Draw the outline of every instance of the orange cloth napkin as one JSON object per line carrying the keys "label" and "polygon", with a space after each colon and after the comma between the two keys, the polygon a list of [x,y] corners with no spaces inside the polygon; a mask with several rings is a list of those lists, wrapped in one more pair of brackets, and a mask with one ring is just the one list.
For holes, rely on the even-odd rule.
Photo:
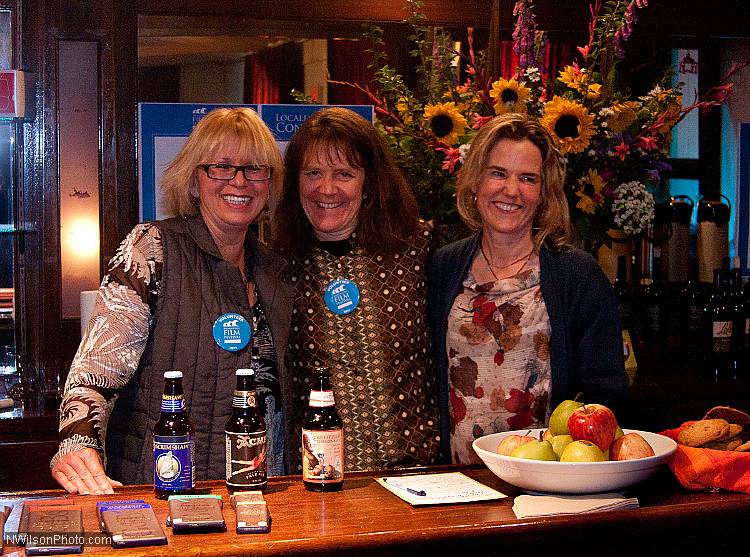
{"label": "orange cloth napkin", "polygon": [[[677,449],[669,465],[678,480],[684,487],[697,490],[719,488],[731,491],[736,491],[750,494],[750,452],[738,452],[688,447],[678,444]],[[660,433],[676,441],[680,431],[694,422],[690,421],[675,429],[667,430]]]}

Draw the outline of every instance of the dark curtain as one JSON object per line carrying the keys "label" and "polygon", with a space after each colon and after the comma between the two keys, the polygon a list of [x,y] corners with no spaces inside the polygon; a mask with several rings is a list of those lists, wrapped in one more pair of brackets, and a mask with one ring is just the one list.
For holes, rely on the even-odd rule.
{"label": "dark curtain", "polygon": [[[364,41],[354,40],[328,40],[328,64],[330,80],[348,82],[370,87],[370,90],[375,91],[375,87],[372,83],[373,73],[367,66],[371,63],[371,57],[365,50],[369,47]],[[343,85],[328,83],[328,104],[372,104],[372,100],[365,94],[354,88]]]}
{"label": "dark curtain", "polygon": [[300,44],[293,42],[288,42],[276,47],[262,50],[246,57],[245,62],[245,73],[244,102],[252,104],[266,104],[289,103],[295,102],[291,96],[292,89],[303,90],[304,84],[304,72],[302,58],[302,48]]}
{"label": "dark curtain", "polygon": [[[568,42],[550,42],[547,46],[544,58],[544,65],[547,72],[543,79],[557,76],[558,72],[566,65],[571,64],[575,59],[577,53],[573,44]],[[518,65],[519,61],[519,56],[513,52],[513,45],[512,41],[501,41],[500,53],[501,67],[501,74],[506,80],[513,76]]]}

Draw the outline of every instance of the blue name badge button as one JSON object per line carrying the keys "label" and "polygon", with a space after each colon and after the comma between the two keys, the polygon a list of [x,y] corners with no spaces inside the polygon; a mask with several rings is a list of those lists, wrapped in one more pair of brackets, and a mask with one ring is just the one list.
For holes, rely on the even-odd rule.
{"label": "blue name badge button", "polygon": [[213,325],[213,337],[217,345],[221,348],[227,351],[237,351],[242,349],[247,346],[252,335],[252,331],[248,322],[242,315],[235,313],[226,313],[217,318]]}
{"label": "blue name badge button", "polygon": [[324,300],[329,310],[338,315],[344,315],[353,312],[358,306],[360,299],[360,292],[355,282],[345,278],[339,278],[330,282],[327,286],[324,293]]}

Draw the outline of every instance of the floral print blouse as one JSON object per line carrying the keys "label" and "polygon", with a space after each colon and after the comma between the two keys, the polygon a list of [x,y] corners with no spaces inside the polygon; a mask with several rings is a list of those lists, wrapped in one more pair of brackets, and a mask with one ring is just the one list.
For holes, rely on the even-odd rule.
{"label": "floral print blouse", "polygon": [[538,256],[534,256],[517,276],[478,285],[470,270],[463,283],[463,290],[455,299],[449,315],[446,349],[448,354],[452,460],[455,464],[481,463],[472,447],[472,442],[478,437],[497,432],[543,426],[546,421],[551,374],[549,351],[550,325],[546,307],[540,291],[540,269]]}

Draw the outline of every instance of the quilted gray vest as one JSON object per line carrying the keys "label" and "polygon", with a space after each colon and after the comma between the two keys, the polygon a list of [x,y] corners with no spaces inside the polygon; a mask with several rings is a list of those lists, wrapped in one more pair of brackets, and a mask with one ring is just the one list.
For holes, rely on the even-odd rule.
{"label": "quilted gray vest", "polygon": [[[224,425],[231,412],[236,369],[249,366],[249,349],[229,353],[217,346],[212,335],[213,324],[218,317],[233,311],[250,318],[251,312],[245,287],[238,268],[223,260],[201,216],[156,221],[161,233],[164,255],[161,285],[146,347],[134,377],[120,393],[107,424],[106,447],[108,476],[128,484],[153,483],[152,432],[159,417],[165,370],[182,370],[187,412],[195,428],[196,480],[225,479],[225,442]],[[286,439],[290,439],[291,403],[287,394],[291,392],[285,361],[292,304],[293,288],[278,278],[285,267],[284,261],[258,242],[252,233],[248,232],[245,249],[247,256],[246,264],[255,283],[259,300],[268,319],[275,348],[287,432]],[[287,456],[292,447],[286,442]]]}

